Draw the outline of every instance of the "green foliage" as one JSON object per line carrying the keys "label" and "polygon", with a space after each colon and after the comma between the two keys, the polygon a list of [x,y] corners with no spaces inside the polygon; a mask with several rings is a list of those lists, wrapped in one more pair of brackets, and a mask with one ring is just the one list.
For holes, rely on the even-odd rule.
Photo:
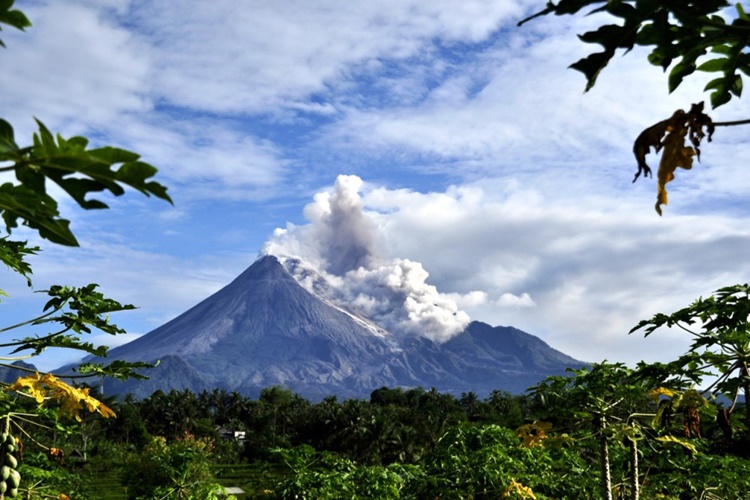
{"label": "green foliage", "polygon": [[605,421],[613,419],[623,420],[645,401],[647,389],[635,378],[633,370],[620,363],[594,363],[591,367],[574,370],[569,370],[570,376],[551,376],[528,390],[540,403],[540,418],[549,419],[557,424],[561,428],[572,431],[588,428],[598,431]]}
{"label": "green foliage", "polygon": [[[0,212],[7,235],[0,236],[0,259],[10,270],[23,276],[31,287],[31,268],[25,259],[39,251],[39,247],[29,247],[27,242],[9,240],[10,233],[21,224],[38,232],[39,236],[53,243],[74,246],[78,243],[69,226],[71,222],[60,215],[57,202],[48,192],[49,183],[55,183],[83,209],[108,208],[104,202],[89,195],[106,191],[115,196],[123,195],[127,186],[148,196],[152,195],[171,202],[165,187],[150,179],[157,173],[154,167],[139,160],[139,156],[132,152],[109,146],[90,148],[88,139],[81,137],[64,138],[58,134],[54,136],[41,121],[37,120],[39,129],[28,146],[18,146],[12,125],[0,117],[0,172],[15,173],[15,182],[9,181],[0,185]],[[96,291],[97,284],[81,287],[55,286],[46,291],[50,298],[40,316],[19,324],[0,328],[0,334],[24,327],[44,327],[59,326],[57,330],[4,343],[0,347],[13,348],[15,353],[31,351],[27,356],[3,358],[10,361],[37,355],[49,347],[75,349],[99,356],[106,355],[106,347],[98,347],[80,340],[78,335],[98,330],[114,335],[124,332],[109,321],[109,313],[133,309],[132,305],[122,305]],[[136,375],[133,369],[149,365],[120,363],[106,367],[88,364],[80,370],[82,375],[97,376],[109,375],[123,378]],[[0,0],[0,23],[22,30],[31,24],[19,10],[12,10],[13,0]]]}
{"label": "green foliage", "polygon": [[749,464],[747,460],[730,454],[721,453],[717,454],[711,453],[710,442],[705,439],[695,439],[688,442],[696,451],[691,453],[682,443],[666,444],[654,447],[648,446],[642,448],[644,462],[649,464],[648,476],[643,479],[642,497],[647,499],[656,498],[672,499],[693,498],[736,499],[745,497],[750,484],[750,479],[745,472]]}
{"label": "green foliage", "polygon": [[600,45],[603,50],[590,54],[570,66],[583,73],[587,80],[586,90],[593,88],[600,73],[619,50],[629,51],[637,45],[652,48],[647,61],[666,70],[671,67],[668,79],[669,92],[675,90],[687,76],[697,71],[714,72],[721,74],[706,85],[705,90],[711,92],[711,102],[714,109],[730,101],[733,96],[740,97],[742,90],[742,74],[750,75],[750,55],[747,51],[750,34],[750,20],[740,3],[736,4],[735,17],[727,21],[728,14],[725,9],[730,4],[724,0],[679,1],[669,0],[560,0],[556,3],[549,1],[545,9],[518,24],[540,16],[550,14],[562,15],[575,14],[584,8],[591,7],[591,13],[606,13],[616,18],[617,23],[604,25],[578,36],[582,41]]}
{"label": "green foliage", "polygon": [[130,458],[126,465],[123,483],[128,489],[129,499],[181,499],[208,500],[221,498],[223,490],[215,481],[210,469],[213,442],[206,438],[197,438],[187,434],[168,443],[166,439],[161,437],[154,438],[140,453]]}
{"label": "green foliage", "polygon": [[[2,31],[2,23],[20,30],[23,30],[28,27],[31,27],[31,24],[27,17],[21,11],[12,9],[15,0],[0,0],[0,31]],[[5,47],[4,43],[0,38],[0,46]]]}
{"label": "green foliage", "polygon": [[[0,261],[7,266],[10,270],[19,274],[25,278],[28,286],[32,286],[30,276],[32,273],[32,269],[25,260],[26,256],[34,255],[39,251],[39,247],[28,247],[26,242],[8,240],[6,237],[0,239]],[[8,295],[0,289],[0,297]]]}
{"label": "green foliage", "polygon": [[[29,145],[19,145],[12,125],[0,117],[0,172],[12,173],[15,178],[0,184],[0,260],[10,271],[23,277],[31,288],[32,269],[26,259],[41,250],[25,241],[10,240],[11,233],[20,226],[30,229],[48,242],[75,247],[79,243],[70,228],[70,221],[59,212],[58,201],[49,193],[53,183],[84,210],[109,208],[103,200],[91,197],[103,192],[116,196],[124,195],[126,187],[171,202],[164,186],[152,180],[157,171],[133,152],[110,146],[90,148],[88,139],[81,137],[64,138],[60,133],[55,135],[37,118],[38,131],[34,133]],[[28,443],[37,445],[62,461],[63,450],[41,444],[46,437],[56,441],[58,436],[75,429],[81,437],[83,457],[98,426],[84,421],[77,412],[84,406],[105,416],[114,416],[111,410],[89,395],[89,389],[72,387],[51,374],[41,374],[8,363],[38,355],[49,348],[72,349],[99,356],[106,356],[106,348],[81,340],[81,336],[95,330],[114,335],[125,332],[110,321],[109,314],[134,308],[106,297],[98,291],[95,283],[83,287],[53,286],[45,291],[49,297],[41,315],[23,322],[0,328],[0,334],[24,329],[26,337],[0,343],[0,347],[11,350],[10,356],[0,357],[0,367],[35,373],[28,377],[20,377],[14,384],[2,383],[7,434],[11,416]],[[62,490],[57,486],[66,480],[62,469],[51,469],[26,465],[21,491],[28,498],[40,498]],[[78,375],[70,378],[92,376],[111,376],[122,378],[139,375],[132,370],[151,365],[118,361],[106,366],[89,363],[81,367]],[[22,12],[13,9],[14,0],[0,0],[0,24],[22,30],[32,25]],[[35,416],[46,420],[55,409],[50,399],[59,401],[61,411],[76,413],[77,425],[56,421],[52,428],[30,418]],[[12,411],[16,401],[6,395],[7,391],[31,398],[40,405],[31,414]],[[24,422],[37,426],[30,430],[24,428]],[[195,498],[209,498],[201,493]],[[47,431],[55,429],[51,437]],[[14,459],[6,453],[6,460]],[[8,295],[1,289],[0,296]]]}
{"label": "green foliage", "polygon": [[[671,314],[656,314],[653,318],[639,322],[630,332],[643,330],[646,337],[662,327],[682,329],[694,338],[687,353],[668,365],[668,370],[692,378],[697,384],[707,375],[718,374],[718,378],[703,392],[710,392],[714,389],[725,396],[735,401],[740,391],[744,392],[746,399],[750,396],[750,379],[747,374],[750,363],[750,285],[739,284],[719,289],[709,298],[700,298],[690,305]],[[750,423],[750,406],[746,406],[745,424]]]}
{"label": "green foliage", "polygon": [[32,146],[20,147],[16,144],[13,129],[8,122],[0,119],[0,171],[11,171],[15,173],[18,184],[7,182],[0,186],[0,210],[8,232],[17,227],[19,219],[27,226],[38,231],[41,237],[62,245],[76,246],[78,242],[69,228],[69,221],[60,217],[57,203],[47,192],[47,181],[53,182],[61,188],[84,209],[96,209],[109,208],[102,200],[88,198],[89,194],[106,191],[116,196],[124,194],[124,186],[129,186],[145,194],[171,201],[162,184],[148,180],[156,174],[156,168],[139,160],[139,155],[119,148],[107,147],[88,149],[88,140],[83,137],[62,138],[59,134],[55,137],[40,120],[36,120],[40,130],[34,134]]}
{"label": "green foliage", "polygon": [[[708,418],[703,425],[703,438],[682,436],[684,408],[714,406],[693,389],[677,390],[662,388],[645,397],[628,398],[608,411],[609,425],[597,434],[593,412],[568,399],[566,413],[561,413],[565,399],[550,398],[545,407],[525,407],[522,417],[527,423],[547,412],[560,418],[554,427],[537,421],[516,432],[509,428],[472,421],[467,413],[461,422],[447,426],[433,444],[419,454],[408,454],[403,461],[385,461],[378,454],[391,448],[363,444],[393,435],[384,429],[420,425],[409,409],[423,399],[459,402],[449,394],[437,399],[432,391],[395,389],[382,391],[371,402],[330,398],[317,404],[298,404],[279,388],[264,392],[266,408],[261,410],[260,402],[223,391],[156,393],[142,402],[131,398],[110,403],[121,418],[104,420],[85,418],[75,428],[67,424],[56,430],[58,446],[81,451],[83,434],[90,435],[90,459],[84,470],[51,462],[42,453],[24,452],[25,464],[63,475],[69,472],[72,487],[58,491],[77,491],[76,498],[100,498],[103,484],[122,492],[116,472],[121,471],[126,486],[152,473],[153,492],[175,494],[180,473],[158,474],[154,471],[193,469],[197,477],[207,471],[222,471],[220,478],[205,476],[207,483],[240,486],[254,498],[398,498],[420,500],[424,498],[536,498],[573,499],[601,497],[601,487],[595,471],[600,462],[598,435],[608,436],[613,499],[633,498],[633,477],[639,480],[641,498],[669,499],[694,498],[741,498],[750,485],[744,472],[750,463],[717,433]],[[177,431],[191,426],[208,433],[219,422],[247,430],[247,447],[268,446],[273,440],[274,426],[254,426],[269,416],[274,403],[280,412],[294,409],[296,414],[284,424],[286,437],[282,439],[276,426],[277,442],[286,440],[297,444],[254,454],[255,462],[239,464],[239,455],[225,451],[239,444],[233,440],[185,437]],[[650,384],[638,371],[605,364],[606,369],[593,368],[577,375],[592,382],[589,389],[603,391],[600,400],[613,391],[603,380],[646,387]],[[642,466],[637,475],[633,474],[629,443],[635,441]],[[421,429],[406,435],[400,445],[410,449],[423,438]],[[148,429],[162,429],[180,438],[152,440],[148,438]],[[664,401],[672,402],[673,418],[655,417]],[[350,422],[354,430],[343,435],[346,439],[330,438],[341,434],[343,422]],[[324,422],[327,414],[331,428],[307,426],[313,420]],[[525,433],[535,432],[536,439],[525,439]],[[355,429],[379,429],[380,434]],[[109,479],[105,484],[98,480],[104,475]],[[493,396],[478,402],[489,404]],[[324,434],[315,440],[315,431]],[[241,469],[251,474],[235,474]],[[155,494],[141,491],[139,496]]]}
{"label": "green foliage", "polygon": [[388,466],[358,466],[353,462],[329,452],[317,452],[307,444],[293,449],[276,449],[275,453],[291,471],[290,477],[280,483],[274,492],[276,498],[315,499],[370,499],[374,498],[386,500],[402,498],[402,490],[415,471],[414,467],[392,464]]}
{"label": "green foliage", "polygon": [[[132,305],[123,305],[116,301],[105,297],[102,293],[98,292],[96,283],[82,287],[54,286],[45,292],[50,298],[44,308],[44,314],[18,324],[0,328],[0,334],[24,327],[44,327],[57,326],[52,331],[41,335],[29,336],[0,344],[1,348],[11,348],[13,354],[31,351],[33,353],[18,357],[0,357],[0,360],[11,361],[40,354],[48,348],[64,348],[78,350],[99,356],[106,356],[108,347],[95,345],[81,340],[80,334],[90,334],[94,329],[113,335],[124,333],[124,331],[110,322],[109,313],[135,309]],[[111,376],[119,378],[136,377],[144,378],[133,370],[154,365],[143,363],[130,363],[115,361],[106,367],[89,363],[79,368],[80,375],[89,376]],[[12,366],[0,362],[0,366]]]}
{"label": "green foliage", "polygon": [[85,498],[84,494],[85,488],[81,477],[60,465],[54,462],[50,462],[46,457],[31,457],[27,462],[19,465],[19,471],[23,479],[23,486],[20,490],[23,498],[58,498],[61,493],[73,498]]}

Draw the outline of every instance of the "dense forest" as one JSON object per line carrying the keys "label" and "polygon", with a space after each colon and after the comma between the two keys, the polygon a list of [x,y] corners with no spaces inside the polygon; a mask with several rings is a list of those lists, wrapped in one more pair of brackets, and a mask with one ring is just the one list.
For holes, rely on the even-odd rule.
{"label": "dense forest", "polygon": [[144,400],[101,398],[119,417],[106,419],[94,414],[81,415],[81,420],[62,416],[59,408],[49,407],[40,416],[36,407],[9,411],[10,430],[23,445],[18,470],[28,486],[29,498],[43,498],[44,491],[56,498],[123,498],[223,498],[225,486],[239,498],[477,498],[666,498],[741,498],[750,487],[747,433],[743,422],[730,420],[731,414],[743,412],[742,404],[707,400],[697,390],[670,384],[654,386],[652,376],[664,368],[659,365],[644,365],[634,370],[618,364],[601,363],[560,377],[550,377],[521,396],[498,391],[483,399],[471,392],[455,396],[421,388],[380,388],[368,400],[327,398],[318,402],[309,401],[282,387],[269,387],[255,400],[222,389],[197,394],[187,391],[156,392]]}

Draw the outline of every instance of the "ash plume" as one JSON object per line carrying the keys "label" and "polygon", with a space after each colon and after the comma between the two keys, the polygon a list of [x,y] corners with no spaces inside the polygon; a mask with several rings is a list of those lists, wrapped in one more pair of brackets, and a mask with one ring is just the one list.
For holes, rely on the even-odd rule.
{"label": "ash plume", "polygon": [[325,294],[328,299],[369,318],[392,333],[399,335],[419,335],[441,343],[464,330],[470,321],[469,315],[459,309],[453,297],[439,292],[436,287],[427,283],[428,273],[419,262],[398,258],[385,258],[380,250],[382,231],[377,214],[366,211],[359,193],[364,183],[359,177],[342,175],[337,178],[332,191],[318,193],[303,212],[309,224],[297,226],[289,223],[285,229],[277,229],[260,253],[276,255],[284,262],[295,262],[287,267],[300,282],[315,293],[321,294],[320,276],[330,288]]}

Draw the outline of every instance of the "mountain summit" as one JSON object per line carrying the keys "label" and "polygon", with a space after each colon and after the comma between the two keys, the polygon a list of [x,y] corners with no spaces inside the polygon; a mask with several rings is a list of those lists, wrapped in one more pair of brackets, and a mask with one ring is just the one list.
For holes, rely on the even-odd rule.
{"label": "mountain summit", "polygon": [[108,358],[153,362],[160,359],[159,367],[144,372],[151,379],[137,382],[106,381],[105,392],[133,393],[138,397],[148,396],[155,390],[186,389],[197,390],[222,388],[255,397],[265,387],[281,384],[307,398],[317,400],[329,395],[366,398],[378,387],[433,387],[442,392],[458,393],[472,391],[482,395],[497,389],[518,393],[549,375],[562,373],[567,367],[579,367],[584,364],[551,348],[538,338],[511,327],[495,327],[474,321],[461,333],[441,344],[422,337],[398,335],[331,300],[321,282],[310,291],[301,285],[274,255],[263,256],[227,286],[168,323],[125,345],[110,350]]}

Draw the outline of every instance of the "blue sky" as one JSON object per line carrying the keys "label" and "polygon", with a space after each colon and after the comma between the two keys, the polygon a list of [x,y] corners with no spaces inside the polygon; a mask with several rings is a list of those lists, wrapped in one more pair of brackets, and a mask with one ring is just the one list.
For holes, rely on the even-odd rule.
{"label": "blue sky", "polygon": [[[82,245],[77,249],[58,248],[42,243],[46,251],[33,259],[35,290],[58,284],[99,283],[104,293],[140,308],[113,318],[135,335],[148,332],[220,289],[251,264],[278,227],[295,236],[311,228],[316,193],[331,193],[341,174],[364,217],[381,257],[419,262],[429,275],[426,281],[473,319],[522,328],[572,356],[589,361],[667,361],[684,352],[689,339],[675,331],[644,338],[626,333],[641,319],[680,308],[722,286],[748,281],[747,171],[748,144],[742,127],[719,129],[692,172],[678,171],[663,218],[654,213],[656,186],[652,178],[631,183],[636,168],[631,143],[642,129],[708,97],[700,91],[708,78],[698,74],[670,95],[661,69],[648,65],[642,50],[616,58],[586,95],[584,77],[566,66],[593,51],[575,35],[604,21],[601,17],[539,19],[519,29],[516,22],[543,7],[544,1],[485,0],[441,1],[182,1],[179,10],[170,2],[115,0],[17,1],[35,26],[26,32],[2,31],[8,49],[0,51],[0,110],[21,137],[32,137],[34,115],[65,136],[84,134],[97,144],[111,144],[134,150],[160,169],[159,180],[169,186],[174,206],[133,193],[110,201],[111,210],[85,214],[66,200],[61,205]],[[8,272],[1,287],[12,294],[2,304],[2,324],[30,316],[44,301]],[[717,121],[749,118],[741,100],[708,113]],[[70,358],[46,354],[39,366],[48,369]]]}

